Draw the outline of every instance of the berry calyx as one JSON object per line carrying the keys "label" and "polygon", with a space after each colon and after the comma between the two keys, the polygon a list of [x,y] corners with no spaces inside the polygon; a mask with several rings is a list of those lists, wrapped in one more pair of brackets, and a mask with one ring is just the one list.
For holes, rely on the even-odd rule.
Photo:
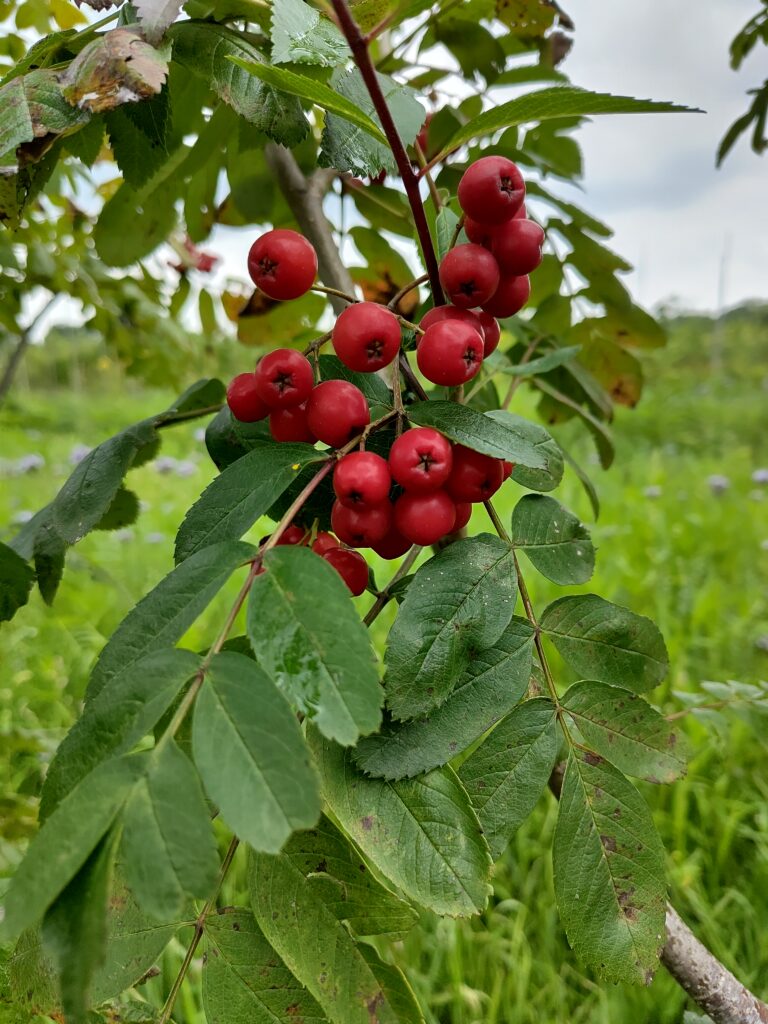
{"label": "berry calyx", "polygon": [[301,404],[308,399],[313,388],[314,378],[312,367],[307,358],[294,349],[278,349],[269,353],[261,359],[255,370],[256,390],[260,398],[272,409],[283,409]]}
{"label": "berry calyx", "polygon": [[269,414],[269,424],[272,437],[278,442],[299,442],[314,443],[316,439],[309,428],[307,416],[307,402],[287,408],[274,410]]}
{"label": "berry calyx", "polygon": [[484,358],[487,358],[497,348],[500,338],[500,327],[496,319],[482,309],[476,314],[481,324],[484,335]]}
{"label": "berry calyx", "polygon": [[340,546],[338,539],[328,532],[320,531],[317,535],[315,540],[311,546],[313,551],[320,555],[324,555],[327,551]]}
{"label": "berry calyx", "polygon": [[310,430],[317,439],[334,448],[341,447],[360,433],[370,423],[370,412],[364,396],[358,388],[349,382],[340,380],[328,380],[319,384],[312,390],[308,403],[308,422]]}
{"label": "berry calyx", "polygon": [[326,551],[322,556],[337,572],[348,588],[353,596],[360,596],[368,587],[368,566],[362,555],[354,551],[337,546]]}
{"label": "berry calyx", "polygon": [[337,500],[332,507],[331,520],[333,529],[342,542],[351,547],[368,547],[382,540],[390,530],[392,522],[392,507],[389,502],[374,506],[361,506],[354,508],[347,507]]}
{"label": "berry calyx", "polygon": [[525,183],[519,168],[508,158],[500,156],[486,156],[471,164],[464,173],[458,185],[458,200],[465,214],[479,222],[495,225],[510,219],[519,211],[525,196]]}
{"label": "berry calyx", "polygon": [[484,343],[477,331],[467,324],[451,320],[444,320],[429,327],[421,338],[417,350],[417,363],[424,376],[433,383],[450,387],[458,386],[473,378],[479,370],[483,359]]}
{"label": "berry calyx", "polygon": [[311,288],[317,273],[317,256],[314,248],[306,238],[294,231],[286,229],[275,229],[264,234],[253,243],[248,254],[248,271],[255,285],[269,297],[276,300],[290,300],[302,296]]}
{"label": "berry calyx", "polygon": [[483,310],[490,315],[499,319],[505,319],[514,315],[522,309],[530,297],[530,281],[528,276],[502,278],[498,288],[492,299],[483,304]]}
{"label": "berry calyx", "polygon": [[445,489],[456,503],[474,503],[488,500],[499,488],[503,481],[503,465],[501,460],[480,453],[461,445],[455,445],[453,453],[453,467]]}
{"label": "berry calyx", "polygon": [[453,532],[463,529],[468,523],[471,517],[472,511],[472,504],[468,502],[458,502],[455,504],[456,516],[453,528]]}
{"label": "berry calyx", "polygon": [[425,493],[436,490],[444,484],[450,475],[452,464],[452,448],[450,442],[436,430],[426,427],[418,427],[407,431],[394,441],[389,454],[389,466],[392,476],[405,490],[420,493]]}
{"label": "berry calyx", "polygon": [[390,364],[398,353],[401,339],[400,325],[394,313],[385,307],[373,302],[362,302],[347,307],[338,318],[332,331],[332,342],[338,358],[349,368],[359,372],[374,372]]}
{"label": "berry calyx", "polygon": [[351,508],[378,505],[388,500],[392,481],[389,467],[386,460],[373,452],[362,451],[351,453],[343,457],[336,465],[333,476],[333,486],[335,494],[342,505]]}
{"label": "berry calyx", "polygon": [[232,414],[238,421],[247,423],[254,422],[264,419],[269,413],[269,408],[257,394],[255,374],[251,372],[237,375],[230,383],[227,388],[226,395],[227,404]]}
{"label": "berry calyx", "polygon": [[525,219],[513,219],[496,230],[492,245],[492,251],[503,274],[517,276],[529,274],[539,266],[542,260],[542,247],[545,237],[544,232],[540,226],[533,221]]}
{"label": "berry calyx", "polygon": [[456,320],[470,325],[482,335],[482,327],[478,314],[469,310],[453,305],[445,305],[435,307],[427,312],[420,321],[419,325],[424,332],[435,323],[447,320]]}
{"label": "berry calyx", "polygon": [[280,537],[276,542],[275,546],[290,545],[297,545],[302,543],[308,533],[304,528],[294,524],[292,524],[285,528]]}
{"label": "berry calyx", "polygon": [[390,560],[400,557],[408,551],[412,545],[411,541],[398,532],[396,528],[392,527],[383,539],[371,545],[376,554],[385,559]]}
{"label": "berry calyx", "polygon": [[491,299],[499,284],[500,272],[496,258],[486,249],[471,242],[451,249],[442,260],[439,270],[440,280],[446,294],[454,305],[467,309],[482,305]]}
{"label": "berry calyx", "polygon": [[438,490],[425,494],[406,492],[395,501],[394,512],[395,526],[402,536],[413,543],[423,546],[431,545],[453,530],[456,516],[455,504],[444,490]]}

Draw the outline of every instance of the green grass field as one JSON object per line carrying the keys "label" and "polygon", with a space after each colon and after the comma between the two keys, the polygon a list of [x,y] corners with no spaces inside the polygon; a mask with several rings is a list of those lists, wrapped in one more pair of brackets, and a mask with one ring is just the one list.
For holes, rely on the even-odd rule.
{"label": "green grass field", "polygon": [[[622,410],[616,425],[617,463],[607,474],[591,463],[590,442],[566,424],[562,435],[596,480],[603,508],[592,532],[599,550],[596,576],[587,588],[655,619],[667,639],[672,667],[669,681],[652,697],[670,715],[686,709],[682,692],[697,693],[705,680],[754,682],[768,675],[768,487],[751,479],[756,469],[768,467],[768,318],[763,311],[726,318],[718,328],[702,317],[677,321],[668,350],[646,356],[647,394],[636,411]],[[0,631],[3,670],[0,676],[0,873],[11,873],[35,825],[37,798],[46,762],[75,716],[94,657],[126,611],[172,567],[172,540],[184,512],[213,474],[195,424],[166,431],[162,455],[183,461],[163,474],[157,461],[130,474],[129,482],[144,503],[141,517],[127,532],[92,534],[69,554],[63,585],[52,609],[37,597]],[[496,868],[493,905],[478,920],[455,922],[424,915],[422,926],[394,951],[422,999],[430,1021],[448,1024],[540,1024],[551,1021],[652,1024],[681,1021],[685,997],[663,970],[648,990],[602,985],[580,968],[565,941],[554,904],[549,848],[557,807],[545,797]],[[768,744],[758,711],[736,704],[727,711],[681,718],[695,753],[686,779],[670,788],[643,786],[667,846],[671,896],[705,943],[765,998],[768,994]],[[12,536],[12,524],[50,499],[71,470],[70,458],[76,444],[90,445],[167,403],[170,394],[113,386],[80,392],[19,389],[1,413],[0,537]],[[226,590],[189,633],[185,645],[204,646],[230,597]],[[576,478],[569,474],[556,496],[590,523],[589,504]],[[199,993],[195,984],[187,987],[174,1017],[179,1024],[200,1024]],[[557,591],[528,571],[534,604],[540,609]],[[18,473],[18,460],[33,453],[46,460],[38,471]],[[180,944],[167,952],[161,969],[169,978],[179,962]],[[508,518],[519,490],[509,485],[498,507]],[[375,624],[376,641],[382,643],[394,611],[390,608]],[[239,864],[223,896],[234,901],[243,876]],[[531,412],[531,398],[520,388],[518,411]],[[162,976],[146,986],[147,996],[158,999]],[[489,529],[480,509],[469,528]],[[709,478],[718,475],[729,481],[718,494]],[[393,570],[380,562],[374,565],[380,582]],[[358,599],[362,611],[372,598]]]}

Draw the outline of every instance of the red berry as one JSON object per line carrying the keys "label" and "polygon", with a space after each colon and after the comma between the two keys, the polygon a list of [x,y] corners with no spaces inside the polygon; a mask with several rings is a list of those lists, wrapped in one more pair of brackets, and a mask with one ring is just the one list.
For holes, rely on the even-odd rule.
{"label": "red berry", "polygon": [[232,414],[236,419],[242,422],[254,422],[264,419],[269,413],[269,408],[259,396],[256,390],[256,379],[254,373],[244,373],[238,375],[232,380],[227,388],[226,397],[227,403]]}
{"label": "red berry", "polygon": [[499,488],[503,481],[503,465],[501,460],[474,451],[462,445],[455,445],[453,453],[453,468],[446,486],[447,491],[456,503],[471,502],[480,502],[489,499]]}
{"label": "red berry", "polygon": [[542,260],[542,247],[545,237],[544,232],[540,226],[533,221],[525,219],[512,219],[498,229],[493,240],[492,251],[504,276],[519,276],[529,274],[539,266]]}
{"label": "red berry", "polygon": [[415,544],[426,546],[434,543],[453,530],[456,516],[455,504],[443,489],[426,494],[406,492],[397,499],[394,508],[395,526],[402,536]]}
{"label": "red berry", "polygon": [[500,327],[495,318],[483,310],[479,310],[476,314],[482,326],[484,334],[484,358],[488,357],[497,348],[500,338]]}
{"label": "red berry", "polygon": [[346,381],[338,380],[329,380],[319,384],[313,389],[308,402],[308,421],[310,429],[317,439],[334,448],[341,447],[360,433],[370,423],[370,412],[364,396],[356,386]]}
{"label": "red berry", "polygon": [[251,246],[248,256],[248,271],[253,281],[268,297],[278,300],[298,299],[310,289],[317,273],[317,258],[315,250],[309,241],[295,231],[284,229],[275,229],[263,235]]}
{"label": "red berry", "polygon": [[436,430],[426,427],[418,427],[407,431],[394,441],[389,454],[389,468],[394,479],[404,488],[409,491],[425,493],[440,488],[449,477],[452,465],[452,448],[450,442]]}
{"label": "red berry", "polygon": [[457,502],[455,506],[456,512],[456,517],[453,530],[455,532],[465,527],[468,523],[471,517],[472,509],[471,503],[467,502]]}
{"label": "red berry", "polygon": [[490,249],[493,240],[495,229],[493,225],[475,220],[469,216],[465,216],[464,221],[464,231],[471,242]]}
{"label": "red berry", "polygon": [[307,403],[305,402],[300,405],[282,409],[278,409],[271,412],[269,418],[270,431],[274,439],[281,442],[301,442],[314,443],[316,439],[309,428],[307,420]]}
{"label": "red berry", "polygon": [[367,547],[383,539],[389,531],[392,521],[392,506],[388,501],[376,506],[359,506],[353,509],[343,505],[337,500],[332,507],[331,520],[333,529],[342,542],[352,547]]}
{"label": "red berry", "polygon": [[337,355],[346,366],[358,372],[374,372],[391,363],[398,353],[401,339],[400,325],[395,315],[385,307],[373,302],[362,302],[347,307],[338,318],[333,329],[332,342]]}
{"label": "red berry", "polygon": [[445,305],[435,307],[427,312],[418,325],[425,331],[435,323],[447,320],[456,320],[470,325],[482,335],[482,329],[478,314],[454,305]]}
{"label": "red berry", "polygon": [[469,308],[483,305],[493,296],[499,283],[500,273],[495,257],[483,247],[472,243],[457,246],[449,251],[442,260],[439,270],[440,280],[444,290],[454,305],[464,308]]}
{"label": "red berry", "polygon": [[513,219],[527,219],[527,210],[524,202],[514,215]]}
{"label": "red berry", "polygon": [[280,537],[276,542],[276,546],[287,545],[296,545],[301,544],[308,532],[302,527],[292,524],[285,528]]}
{"label": "red berry", "polygon": [[503,480],[506,481],[511,475],[514,470],[515,464],[511,462],[504,460],[502,464],[503,466]]}
{"label": "red berry", "polygon": [[427,114],[424,122],[416,137],[416,141],[424,154],[427,155],[429,151],[428,146],[428,137],[429,127],[434,115],[432,112]]}
{"label": "red berry", "polygon": [[307,358],[294,349],[278,349],[262,357],[255,370],[256,388],[259,397],[272,409],[282,409],[301,404],[307,400],[313,388],[314,380],[312,367]]}
{"label": "red berry", "polygon": [[458,199],[464,213],[476,221],[495,225],[511,219],[522,205],[525,195],[525,183],[519,168],[508,158],[500,156],[486,156],[470,165],[463,175],[458,186]]}
{"label": "red berry", "polygon": [[312,545],[312,550],[319,555],[323,555],[328,551],[339,546],[339,541],[332,534],[322,531],[318,533],[316,538]]}
{"label": "red berry", "polygon": [[483,310],[492,316],[502,320],[514,315],[522,309],[530,296],[530,281],[528,276],[502,278],[496,293],[490,301],[483,304]]}
{"label": "red berry", "polygon": [[342,505],[352,508],[377,505],[388,500],[392,481],[387,461],[375,453],[364,451],[357,451],[344,456],[336,465],[333,476],[333,485],[336,496]]}
{"label": "red berry", "polygon": [[368,567],[364,558],[358,552],[336,546],[326,551],[322,556],[338,573],[351,592],[352,596],[360,596],[368,587]]}
{"label": "red berry", "polygon": [[401,557],[404,554],[412,547],[411,541],[404,537],[393,527],[382,540],[372,545],[372,549],[381,557],[389,560]]}
{"label": "red berry", "polygon": [[419,343],[417,350],[417,361],[419,368],[426,378],[436,384],[452,387],[461,385],[476,375],[482,363],[484,347],[484,343],[477,331],[469,325],[449,320],[434,324],[426,330]]}

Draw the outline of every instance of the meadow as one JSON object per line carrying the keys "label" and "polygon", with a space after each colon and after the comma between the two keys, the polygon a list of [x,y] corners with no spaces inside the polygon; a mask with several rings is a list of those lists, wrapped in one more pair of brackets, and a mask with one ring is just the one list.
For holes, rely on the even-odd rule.
{"label": "meadow", "polygon": [[[642,786],[667,847],[671,897],[677,908],[711,949],[763,998],[768,997],[768,756],[765,710],[737,686],[713,687],[708,683],[758,683],[768,672],[768,308],[738,310],[718,321],[692,316],[672,320],[669,348],[643,355],[647,391],[636,410],[621,409],[615,424],[617,459],[609,472],[600,471],[587,438],[567,423],[558,434],[594,478],[603,508],[596,524],[581,486],[570,470],[556,496],[589,523],[598,551],[596,576],[587,588],[656,620],[667,641],[672,666],[669,680],[650,697],[686,731],[693,750],[688,776],[671,787]],[[196,423],[166,431],[160,457],[128,476],[143,505],[136,524],[115,533],[94,533],[69,553],[64,580],[52,609],[37,596],[0,633],[0,875],[11,873],[35,827],[37,798],[47,761],[77,713],[91,666],[106,638],[135,601],[172,568],[172,540],[184,512],[215,473]],[[422,926],[394,951],[421,998],[431,1024],[529,1024],[554,1021],[668,1024],[682,1020],[686,998],[663,970],[645,991],[604,985],[581,968],[567,947],[554,903],[549,850],[556,811],[555,801],[546,796],[495,869],[495,898],[481,918],[459,922],[423,915]],[[43,370],[22,381],[0,413],[0,539],[11,537],[16,526],[53,496],[71,470],[79,449],[165,406],[172,394],[140,387],[111,373],[89,374],[67,387],[46,385]],[[232,595],[226,589],[185,638],[185,646],[204,647]],[[176,1024],[201,1024],[199,985],[191,984],[177,1005]],[[535,608],[543,608],[558,588],[527,573]],[[182,946],[176,941],[165,955],[160,970],[170,977],[179,963]],[[225,901],[235,901],[244,876],[240,864],[223,892]],[[375,622],[375,639],[381,646],[395,611],[391,608]],[[520,491],[507,485],[498,504],[507,519]],[[516,392],[516,411],[533,412],[534,397],[522,387]],[[481,508],[472,518],[471,531],[489,529]],[[380,583],[393,571],[379,560],[373,565]],[[695,699],[716,706],[693,712]],[[563,663],[555,663],[559,678],[567,682]],[[150,999],[159,980],[146,983]],[[357,599],[363,612],[372,599]],[[261,522],[253,536],[269,531]]]}

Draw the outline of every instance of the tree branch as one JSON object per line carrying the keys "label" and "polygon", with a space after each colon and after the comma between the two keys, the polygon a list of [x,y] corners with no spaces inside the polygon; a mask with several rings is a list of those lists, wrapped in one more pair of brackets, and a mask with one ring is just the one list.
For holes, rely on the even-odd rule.
{"label": "tree branch", "polygon": [[61,297],[61,293],[57,293],[51,297],[35,316],[28,326],[21,331],[10,354],[0,380],[0,405],[3,402],[11,386],[26,350],[30,343],[32,333],[35,327]]}

